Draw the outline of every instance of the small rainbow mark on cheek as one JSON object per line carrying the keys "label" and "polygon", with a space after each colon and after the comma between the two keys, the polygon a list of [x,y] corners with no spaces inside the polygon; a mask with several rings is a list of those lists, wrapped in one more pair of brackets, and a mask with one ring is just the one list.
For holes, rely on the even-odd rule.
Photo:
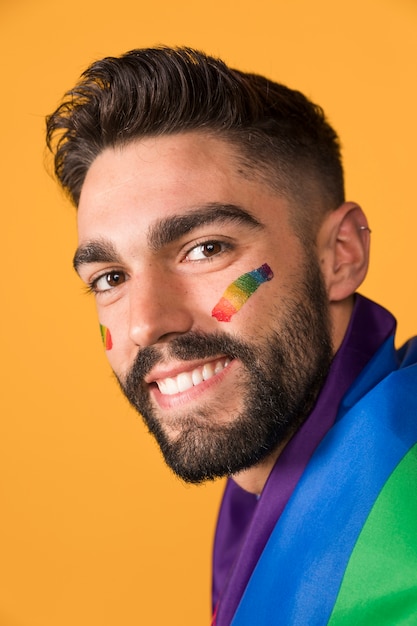
{"label": "small rainbow mark on cheek", "polygon": [[104,346],[106,350],[111,350],[113,345],[110,330],[105,326],[101,324],[100,325],[100,331],[103,343]]}
{"label": "small rainbow mark on cheek", "polygon": [[258,268],[241,276],[228,287],[221,298],[212,311],[212,316],[219,321],[226,322],[230,321],[233,315],[238,312],[248,299],[258,288],[263,283],[269,281],[273,278],[274,274],[269,265],[265,263]]}

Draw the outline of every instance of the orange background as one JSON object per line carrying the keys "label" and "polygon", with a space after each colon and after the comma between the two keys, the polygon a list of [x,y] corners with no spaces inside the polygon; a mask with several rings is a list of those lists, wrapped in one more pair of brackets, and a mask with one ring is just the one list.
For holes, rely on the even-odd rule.
{"label": "orange background", "polygon": [[0,0],[2,262],[1,303],[0,542],[0,626],[134,626],[142,625],[199,626],[209,622],[210,553],[215,519],[222,487],[222,482],[197,488],[184,486],[164,466],[157,449],[141,422],[120,395],[105,360],[92,299],[85,296],[70,264],[76,240],[74,213],[44,169],[43,120],[91,60],[135,48],[162,43],[194,46],[222,57],[233,66],[265,74],[301,90],[323,106],[343,139],[348,198],[360,202],[369,215],[373,242],[371,271],[362,291],[389,307],[398,316],[401,341],[416,330],[416,215],[415,206],[417,123],[416,51],[417,3],[413,0],[240,0],[162,0],[158,2],[89,0]]}

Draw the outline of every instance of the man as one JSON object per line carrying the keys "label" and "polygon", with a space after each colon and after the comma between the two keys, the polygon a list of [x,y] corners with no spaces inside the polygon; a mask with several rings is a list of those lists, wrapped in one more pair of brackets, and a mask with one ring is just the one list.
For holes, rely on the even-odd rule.
{"label": "man", "polygon": [[370,232],[365,215],[357,204],[345,201],[339,142],[321,110],[299,93],[263,78],[229,69],[222,62],[190,49],[144,49],[93,63],[48,121],[48,144],[55,155],[55,173],[78,210],[79,243],[73,266],[95,296],[102,335],[109,360],[123,391],[156,438],[169,466],[184,480],[196,483],[222,476],[229,477],[219,517],[214,550],[213,623],[225,625],[417,624],[416,440],[416,342],[411,342],[398,353],[393,348],[395,321],[386,310],[356,294],[368,267]]}

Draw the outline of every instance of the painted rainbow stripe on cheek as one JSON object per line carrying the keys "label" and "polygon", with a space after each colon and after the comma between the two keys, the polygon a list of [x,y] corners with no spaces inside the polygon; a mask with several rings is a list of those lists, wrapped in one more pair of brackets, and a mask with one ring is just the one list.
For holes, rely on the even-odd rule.
{"label": "painted rainbow stripe on cheek", "polygon": [[111,350],[113,345],[110,331],[107,327],[101,324],[100,325],[100,330],[103,343],[104,346],[106,350]]}
{"label": "painted rainbow stripe on cheek", "polygon": [[232,317],[245,303],[248,299],[258,288],[263,283],[269,281],[273,278],[274,274],[270,267],[265,263],[260,267],[241,276],[228,287],[221,298],[212,311],[212,316],[219,321],[226,322],[230,321]]}

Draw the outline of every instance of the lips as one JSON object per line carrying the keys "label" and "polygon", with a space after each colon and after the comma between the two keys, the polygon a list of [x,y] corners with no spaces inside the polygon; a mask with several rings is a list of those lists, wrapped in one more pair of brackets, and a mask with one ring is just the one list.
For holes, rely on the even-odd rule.
{"label": "lips", "polygon": [[159,379],[155,381],[162,395],[173,395],[184,392],[208,380],[221,373],[230,363],[231,359],[227,357],[223,357],[214,361],[209,362],[190,371],[180,373],[174,377],[170,377]]}

